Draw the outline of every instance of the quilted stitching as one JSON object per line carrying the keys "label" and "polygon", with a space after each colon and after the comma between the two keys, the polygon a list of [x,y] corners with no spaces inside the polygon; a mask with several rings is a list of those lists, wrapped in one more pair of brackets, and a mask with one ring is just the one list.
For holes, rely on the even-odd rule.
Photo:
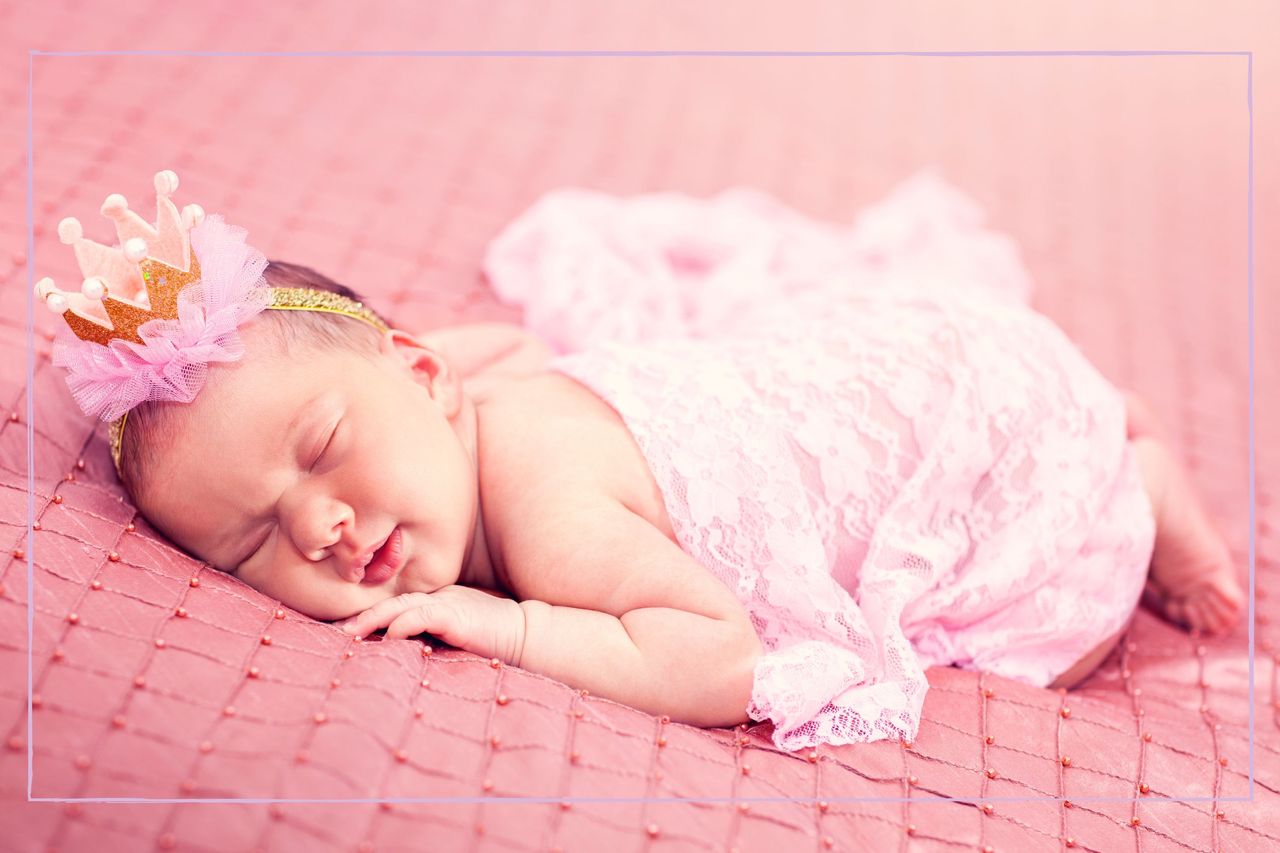
{"label": "quilted stitching", "polygon": [[[918,740],[777,753],[764,730],[704,731],[673,725],[524,672],[415,642],[354,643],[195,563],[137,524],[113,482],[103,436],[79,414],[47,359],[52,317],[36,314],[34,452],[36,541],[26,540],[28,423],[24,316],[12,310],[0,319],[0,713],[0,835],[8,849],[371,849],[417,845],[448,849],[1032,849],[1074,843],[1087,850],[1252,850],[1280,842],[1276,668],[1276,458],[1272,420],[1280,347],[1274,335],[1258,337],[1256,799],[1221,803],[1248,794],[1246,635],[1199,641],[1143,612],[1119,650],[1082,688],[1064,696],[973,673],[934,669]],[[54,233],[57,217],[77,214],[100,237],[91,213],[109,191],[141,197],[155,168],[174,168],[207,210],[232,212],[269,256],[302,260],[355,286],[413,329],[464,319],[516,319],[476,274],[486,242],[543,191],[576,183],[620,194],[663,188],[703,194],[734,184],[754,184],[816,217],[843,221],[923,162],[936,163],[1018,238],[1038,283],[1037,306],[1062,325],[1111,379],[1144,393],[1165,421],[1243,565],[1248,553],[1244,62],[1202,57],[1013,59],[451,58],[47,58],[36,60],[34,206],[38,273],[72,283],[76,269]],[[406,43],[398,24],[369,6],[306,12],[317,29],[298,35],[299,8],[266,3],[248,17],[231,4],[187,12],[153,1],[113,4],[114,17],[58,2],[0,9],[12,56],[23,47],[370,49]],[[815,33],[845,31],[864,49],[903,41],[891,18],[849,21],[828,11],[808,25],[741,26],[726,46],[721,13],[683,11],[679,22],[550,6],[471,5],[424,10],[421,26],[440,47],[812,46]],[[524,795],[549,798],[544,804],[290,805],[203,805],[25,804],[27,602],[34,603],[34,796],[351,797]],[[25,151],[3,148],[0,281],[12,307],[28,288],[24,238]],[[809,802],[560,804],[566,797],[778,797],[805,797]],[[25,111],[25,73],[14,61],[0,88],[6,115]],[[934,44],[975,41],[953,22],[933,19]],[[1206,20],[1181,30],[1196,43],[1227,31]],[[1259,318],[1275,298],[1275,277],[1257,280]],[[1275,216],[1277,194],[1257,190],[1258,219]],[[26,584],[26,551],[35,552],[35,595]],[[1125,47],[1154,46],[1129,25]],[[1006,49],[1027,47],[1009,24]]]}

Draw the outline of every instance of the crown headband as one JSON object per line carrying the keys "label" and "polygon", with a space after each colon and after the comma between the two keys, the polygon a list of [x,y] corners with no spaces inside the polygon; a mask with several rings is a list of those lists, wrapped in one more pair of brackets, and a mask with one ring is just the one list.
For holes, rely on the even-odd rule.
{"label": "crown headband", "polygon": [[239,361],[245,350],[237,329],[263,310],[305,310],[348,315],[386,332],[388,326],[360,302],[326,291],[270,287],[262,275],[268,264],[263,254],[245,243],[246,229],[226,224],[219,214],[206,217],[199,205],[189,205],[180,212],[169,198],[179,185],[176,173],[167,170],[156,173],[157,221],[154,227],[130,210],[124,196],[111,194],[100,211],[115,222],[120,245],[113,249],[85,238],[79,221],[69,217],[58,224],[61,242],[72,245],[84,279],[79,293],[59,290],[47,276],[37,283],[36,292],[50,310],[63,316],[70,331],[60,334],[54,345],[53,364],[68,369],[67,382],[78,405],[87,414],[110,422],[109,437],[113,461],[119,473],[121,441],[128,411],[146,400],[190,402],[204,385],[209,363]]}

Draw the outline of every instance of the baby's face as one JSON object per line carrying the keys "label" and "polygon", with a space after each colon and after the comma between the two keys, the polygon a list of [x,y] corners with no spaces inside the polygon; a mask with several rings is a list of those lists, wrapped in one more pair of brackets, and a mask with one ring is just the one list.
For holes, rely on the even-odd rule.
{"label": "baby's face", "polygon": [[[343,619],[395,594],[413,591],[429,592],[457,582],[475,542],[478,501],[473,412],[455,376],[441,358],[401,331],[386,334],[375,361],[349,351],[301,348],[285,355],[260,336],[246,335],[247,354],[240,362],[215,367],[197,399],[183,408],[178,435],[170,446],[157,448],[155,472],[139,498],[143,514],[182,547],[296,610],[319,619]],[[397,542],[401,545],[395,574],[380,580],[377,569]],[[389,542],[368,569],[371,552]]]}

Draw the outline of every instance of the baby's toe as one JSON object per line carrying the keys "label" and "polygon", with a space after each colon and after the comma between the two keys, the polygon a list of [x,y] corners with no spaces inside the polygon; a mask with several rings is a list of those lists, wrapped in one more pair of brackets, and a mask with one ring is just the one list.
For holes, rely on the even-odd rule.
{"label": "baby's toe", "polygon": [[1247,603],[1247,595],[1245,590],[1238,581],[1233,573],[1228,576],[1228,582],[1224,585],[1223,590],[1224,597],[1229,601],[1236,611],[1242,611]]}
{"label": "baby's toe", "polygon": [[1231,622],[1228,612],[1220,608],[1218,604],[1210,600],[1205,600],[1201,606],[1206,619],[1205,629],[1207,633],[1215,635],[1224,633],[1229,629]]}
{"label": "baby's toe", "polygon": [[1182,600],[1169,598],[1162,601],[1162,610],[1166,617],[1172,622],[1179,625],[1188,625],[1188,619],[1185,604]]}
{"label": "baby's toe", "polygon": [[1238,620],[1241,614],[1243,601],[1241,596],[1235,593],[1229,588],[1214,588],[1205,598],[1206,603],[1213,610],[1217,620],[1219,630],[1226,630],[1232,628]]}
{"label": "baby's toe", "polygon": [[1166,597],[1162,592],[1152,581],[1148,580],[1143,590],[1141,598],[1143,604],[1152,610],[1158,613],[1166,613]]}
{"label": "baby's toe", "polygon": [[1190,628],[1197,629],[1203,632],[1209,630],[1210,619],[1206,614],[1201,601],[1197,600],[1188,600],[1184,602],[1184,611],[1186,615],[1186,623]]}

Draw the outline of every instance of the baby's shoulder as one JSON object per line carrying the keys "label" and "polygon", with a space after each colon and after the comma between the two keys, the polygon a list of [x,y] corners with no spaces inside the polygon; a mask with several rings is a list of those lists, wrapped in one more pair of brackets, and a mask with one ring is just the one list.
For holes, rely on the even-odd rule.
{"label": "baby's shoulder", "polygon": [[480,497],[488,536],[515,551],[549,544],[546,538],[554,532],[571,533],[587,508],[621,505],[673,538],[659,492],[641,452],[616,410],[577,382],[559,374],[549,373],[512,383],[477,409]]}
{"label": "baby's shoulder", "polygon": [[631,437],[615,411],[585,387],[560,374],[549,372],[506,383],[477,406],[477,450],[481,472],[481,486],[506,503],[518,501],[532,491],[583,494],[617,494],[623,483],[619,448]]}

